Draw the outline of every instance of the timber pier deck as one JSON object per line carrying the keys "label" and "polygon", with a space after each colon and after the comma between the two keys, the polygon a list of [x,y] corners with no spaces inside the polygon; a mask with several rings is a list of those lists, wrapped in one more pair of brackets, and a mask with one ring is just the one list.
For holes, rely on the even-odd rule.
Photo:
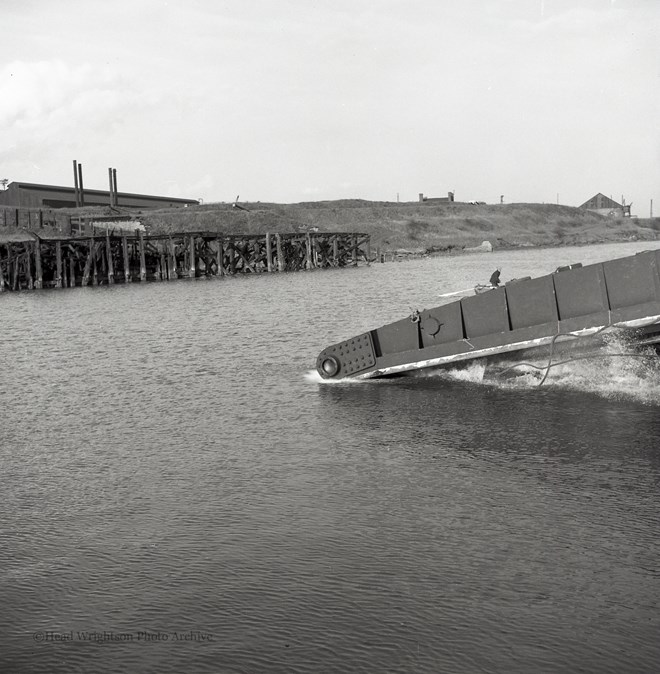
{"label": "timber pier deck", "polygon": [[311,232],[290,234],[228,235],[212,232],[188,232],[168,234],[146,234],[142,232],[117,234],[108,232],[91,236],[70,238],[31,232],[0,243],[0,291],[49,288],[62,288],[92,285],[169,280],[205,276],[218,276],[242,273],[281,272],[357,265],[359,259],[370,260],[370,240],[368,234]]}

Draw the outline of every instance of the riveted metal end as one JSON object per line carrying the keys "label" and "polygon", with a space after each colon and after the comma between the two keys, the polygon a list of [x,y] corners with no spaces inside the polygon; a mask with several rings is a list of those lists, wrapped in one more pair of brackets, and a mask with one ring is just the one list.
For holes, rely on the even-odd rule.
{"label": "riveted metal end", "polygon": [[325,349],[317,358],[317,370],[324,379],[348,377],[373,367],[376,362],[371,333],[365,333]]}

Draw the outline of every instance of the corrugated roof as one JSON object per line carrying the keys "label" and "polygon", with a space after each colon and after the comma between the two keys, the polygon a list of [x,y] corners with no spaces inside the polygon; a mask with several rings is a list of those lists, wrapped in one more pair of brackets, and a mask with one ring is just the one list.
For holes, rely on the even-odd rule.
{"label": "corrugated roof", "polygon": [[[7,187],[15,186],[22,188],[41,190],[56,191],[64,192],[72,194],[76,192],[74,187],[30,183],[28,182],[14,181]],[[117,192],[118,197],[149,199],[164,201],[169,201],[195,204],[199,203],[198,200],[173,197],[131,193]],[[86,188],[82,189],[84,194],[91,194],[108,195],[108,190],[100,190]]]}

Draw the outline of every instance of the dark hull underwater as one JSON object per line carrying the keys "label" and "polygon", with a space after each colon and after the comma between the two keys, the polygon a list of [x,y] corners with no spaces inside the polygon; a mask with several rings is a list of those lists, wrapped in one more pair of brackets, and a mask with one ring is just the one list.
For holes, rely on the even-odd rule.
{"label": "dark hull underwater", "polygon": [[541,277],[514,280],[501,287],[420,312],[325,348],[317,358],[317,370],[324,379],[356,378],[361,379],[394,376],[422,370],[461,366],[477,359],[504,359],[512,362],[533,356],[550,359],[566,352],[581,357],[596,350],[614,334],[633,347],[660,347],[660,249],[586,266],[573,265]]}

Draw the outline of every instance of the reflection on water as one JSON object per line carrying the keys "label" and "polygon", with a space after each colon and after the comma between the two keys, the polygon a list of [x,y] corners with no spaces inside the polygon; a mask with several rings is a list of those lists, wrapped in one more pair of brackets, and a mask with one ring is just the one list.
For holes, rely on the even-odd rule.
{"label": "reflection on water", "polygon": [[[478,365],[429,377],[328,384],[309,371],[322,347],[407,314],[411,305],[432,307],[441,293],[467,286],[501,265],[505,277],[550,271],[560,264],[611,257],[609,247],[424,260],[331,272],[0,296],[3,334],[0,439],[0,600],[0,672],[315,672],[322,671],[653,672],[659,661],[657,539],[660,430],[657,369],[640,363],[584,361],[556,371],[541,388],[535,375],[499,379]],[[136,636],[134,642],[35,641],[34,632],[122,632]],[[173,640],[174,633],[210,633],[211,640]],[[168,634],[168,640],[136,638],[139,633]]]}

